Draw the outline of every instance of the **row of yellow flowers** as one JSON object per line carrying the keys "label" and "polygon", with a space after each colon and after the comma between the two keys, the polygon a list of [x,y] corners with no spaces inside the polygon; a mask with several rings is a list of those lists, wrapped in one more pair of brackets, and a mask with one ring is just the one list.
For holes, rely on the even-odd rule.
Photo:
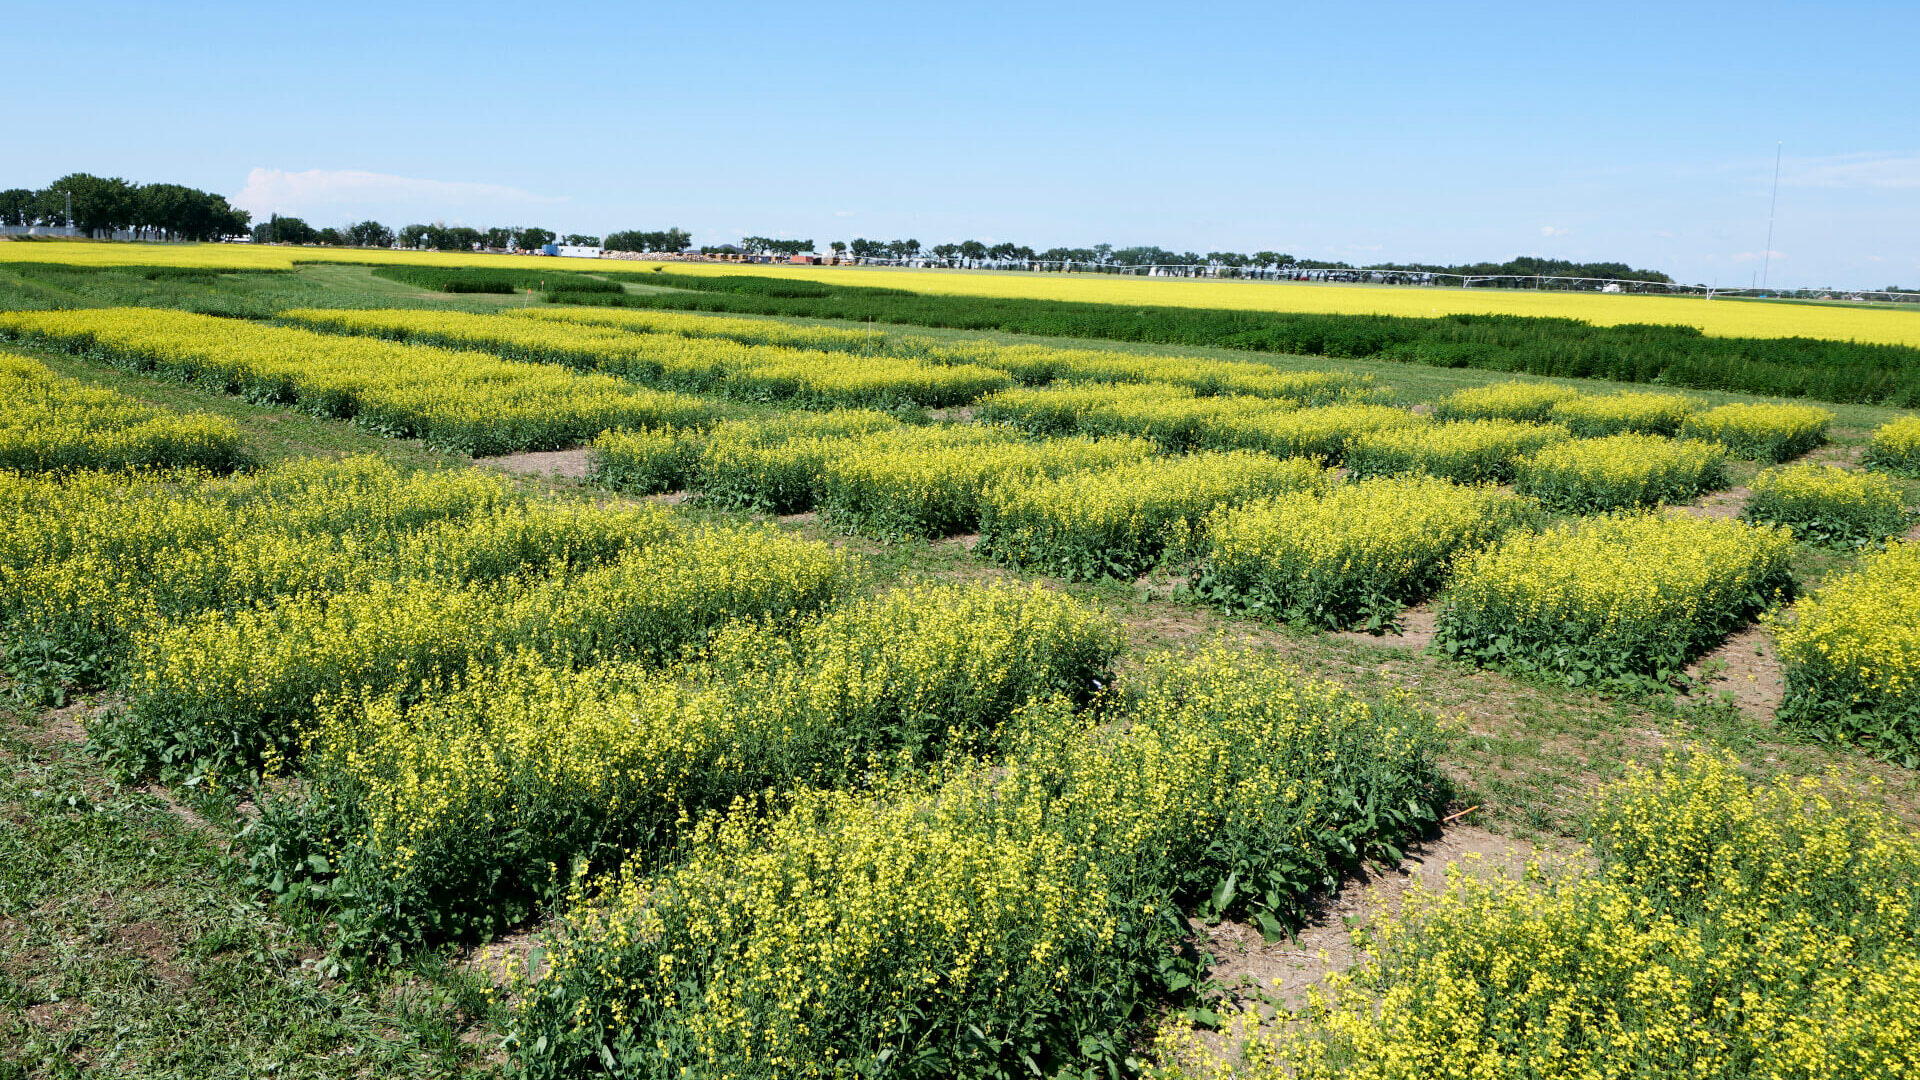
{"label": "row of yellow flowers", "polygon": [[547,969],[524,991],[509,1052],[528,1075],[622,1074],[719,1077],[1109,1075],[1131,1067],[1132,1033],[1157,1000],[1187,994],[1202,969],[1182,953],[1190,910],[1237,915],[1280,936],[1299,919],[1307,894],[1331,883],[1350,860],[1388,852],[1437,814],[1443,795],[1433,757],[1442,739],[1436,724],[1399,697],[1370,703],[1247,654],[1220,650],[1144,661],[1087,714],[1058,699],[1022,710],[1000,760],[955,760],[929,777],[904,776],[861,791],[805,790],[742,803],[695,828],[684,863],[650,872],[638,866],[592,884],[601,897],[568,916],[547,940]]}
{"label": "row of yellow flowers", "polygon": [[251,464],[236,424],[221,418],[203,415],[182,415],[150,407],[119,393],[82,384],[23,356],[0,355],[0,469],[24,472],[63,472],[86,469],[192,468],[225,473]]}
{"label": "row of yellow flowers", "polygon": [[644,388],[606,375],[573,373],[547,365],[504,360],[491,354],[416,347],[175,311],[142,309],[85,309],[69,311],[0,313],[0,337],[40,341],[96,356],[109,362],[257,402],[287,404],[317,416],[349,420],[389,436],[423,439],[432,445],[481,455],[576,446],[607,429],[707,423],[717,414],[714,401]]}
{"label": "row of yellow flowers", "polygon": [[[780,635],[758,620],[739,622],[717,636],[700,661],[665,670],[625,662],[565,670],[532,653],[470,671],[457,685],[421,695],[373,691],[329,704],[312,731],[303,797],[268,804],[257,831],[288,891],[315,890],[333,898],[341,951],[356,955],[436,941],[489,939],[563,898],[569,865],[660,865],[670,860],[691,821],[772,788],[861,785],[871,775],[917,769],[955,753],[995,753],[1005,725],[1022,706],[1058,694],[1084,701],[1104,678],[1123,639],[1116,621],[1054,590],[995,585],[922,587],[849,603]],[[309,853],[326,860],[318,874]]]}

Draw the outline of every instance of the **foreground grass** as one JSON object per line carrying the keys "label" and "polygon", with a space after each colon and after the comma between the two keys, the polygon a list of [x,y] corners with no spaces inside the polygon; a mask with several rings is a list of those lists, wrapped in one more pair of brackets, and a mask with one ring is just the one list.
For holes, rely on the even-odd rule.
{"label": "foreground grass", "polygon": [[354,986],[322,978],[316,965],[315,928],[291,924],[265,908],[243,881],[246,865],[230,855],[228,839],[239,822],[202,800],[203,816],[158,793],[109,784],[86,747],[72,711],[29,714],[9,708],[0,712],[0,959],[0,1078],[54,1078],[86,1075],[228,1077],[443,1076],[453,1072],[490,1071],[499,1036],[481,979],[434,956]]}

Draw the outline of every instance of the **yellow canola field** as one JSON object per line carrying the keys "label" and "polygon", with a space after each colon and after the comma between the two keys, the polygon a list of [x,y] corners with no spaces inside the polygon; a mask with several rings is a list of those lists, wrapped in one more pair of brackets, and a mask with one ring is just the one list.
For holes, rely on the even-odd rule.
{"label": "yellow canola field", "polygon": [[[1642,323],[1696,326],[1709,335],[1728,337],[1807,337],[1920,347],[1920,312],[1898,310],[1656,296],[1182,279],[1173,280],[1115,276],[702,263],[572,260],[563,268],[600,273],[647,273],[659,265],[676,274],[787,274],[834,285],[891,287],[930,294],[1324,314],[1377,314],[1422,317],[1449,314],[1506,314],[1575,318],[1599,325]],[[445,267],[555,268],[555,261],[548,257],[271,246],[58,242],[0,244],[0,262],[59,262],[92,265],[167,265],[285,269],[297,262],[386,262]]]}

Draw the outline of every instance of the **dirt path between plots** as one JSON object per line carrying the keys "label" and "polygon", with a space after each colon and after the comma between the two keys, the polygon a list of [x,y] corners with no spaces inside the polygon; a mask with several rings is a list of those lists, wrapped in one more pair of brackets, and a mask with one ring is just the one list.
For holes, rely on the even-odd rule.
{"label": "dirt path between plots", "polygon": [[1750,626],[1730,636],[1720,645],[1687,667],[1687,675],[1697,681],[1690,696],[1696,700],[1710,700],[1725,695],[1746,715],[1756,720],[1771,720],[1785,696],[1784,672],[1769,632],[1758,626]]}
{"label": "dirt path between plots", "polygon": [[1416,653],[1423,651],[1432,643],[1436,624],[1436,609],[1429,603],[1403,609],[1398,616],[1398,629],[1377,635],[1360,631],[1330,631],[1327,636],[1336,639],[1356,642],[1379,647],[1400,649]]}
{"label": "dirt path between plots", "polygon": [[493,468],[517,475],[540,476],[555,476],[570,479],[585,479],[589,473],[589,453],[585,448],[553,451],[534,452],[474,459],[473,465]]}
{"label": "dirt path between plots", "polygon": [[[1232,998],[1248,1004],[1258,1003],[1268,1015],[1275,1005],[1294,1010],[1306,1005],[1308,989],[1322,983],[1329,973],[1348,971],[1362,957],[1352,941],[1351,930],[1398,911],[1408,893],[1416,888],[1442,892],[1450,865],[1473,876],[1518,878],[1540,849],[1529,842],[1499,835],[1471,825],[1454,824],[1434,838],[1414,845],[1397,868],[1363,871],[1348,880],[1337,894],[1323,898],[1322,906],[1295,938],[1269,943],[1250,925],[1227,921],[1205,928],[1197,947],[1216,958],[1211,974]],[[1556,857],[1579,858],[1572,847],[1550,850]]]}
{"label": "dirt path between plots", "polygon": [[1751,496],[1750,488],[1744,487],[1734,487],[1726,490],[1709,494],[1692,503],[1673,506],[1668,509],[1672,512],[1689,516],[1713,519],[1733,519],[1739,517]]}

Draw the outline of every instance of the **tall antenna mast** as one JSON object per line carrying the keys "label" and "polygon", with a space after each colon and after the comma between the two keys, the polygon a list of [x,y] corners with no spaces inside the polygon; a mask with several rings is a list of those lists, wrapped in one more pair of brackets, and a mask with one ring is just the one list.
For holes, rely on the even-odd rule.
{"label": "tall antenna mast", "polygon": [[1761,279],[1761,287],[1766,288],[1770,266],[1771,240],[1773,232],[1775,209],[1777,205],[1777,196],[1782,144],[1777,141],[1776,150],[1776,166],[1773,183],[1772,194],[1770,198],[1769,219],[1766,244],[1763,250],[1763,269]]}

